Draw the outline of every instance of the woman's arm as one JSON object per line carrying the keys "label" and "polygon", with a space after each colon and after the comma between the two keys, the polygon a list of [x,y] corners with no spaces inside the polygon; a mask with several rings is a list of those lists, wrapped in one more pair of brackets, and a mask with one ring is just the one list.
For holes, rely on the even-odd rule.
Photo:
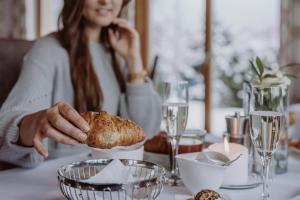
{"label": "woman's arm", "polygon": [[154,89],[151,81],[147,78],[144,84],[139,85],[128,83],[126,85],[126,94],[121,94],[120,109],[120,113],[122,117],[128,118],[138,123],[145,131],[150,138],[159,131],[161,120],[161,99],[157,93]]}
{"label": "woman's arm", "polygon": [[85,130],[87,125],[80,115],[68,104],[61,102],[54,105],[53,98],[54,91],[52,86],[57,83],[55,77],[57,67],[64,67],[60,64],[64,57],[62,49],[54,38],[50,37],[46,37],[38,41],[30,51],[25,58],[20,76],[16,84],[0,110],[0,160],[26,167],[32,167],[42,162],[48,154],[44,138],[50,138],[58,142],[68,144],[73,144],[85,140],[85,135],[80,129]]}
{"label": "woman's arm", "polygon": [[51,69],[47,72],[44,67],[30,57],[25,57],[19,78],[17,82],[2,106],[0,112],[0,137],[2,141],[0,145],[0,160],[4,161],[25,167],[31,167],[36,165],[43,161],[42,157],[38,155],[34,148],[22,146],[18,144],[19,136],[19,125],[24,116],[48,107],[51,105],[51,96],[52,90],[51,77]]}
{"label": "woman's arm", "polygon": [[[151,80],[147,78],[143,77],[143,66],[140,51],[140,41],[138,32],[134,28],[130,27],[126,20],[122,19],[117,19],[112,22],[118,26],[117,31],[109,30],[110,41],[114,49],[123,57],[126,62],[128,74],[129,75],[127,84],[126,85],[126,94],[121,94],[120,107],[120,113],[122,117],[128,118],[136,122],[143,127],[145,131],[149,137],[155,134],[159,131],[159,128],[161,120],[161,101],[159,96],[154,89]],[[135,75],[133,80],[130,77],[130,75]]]}

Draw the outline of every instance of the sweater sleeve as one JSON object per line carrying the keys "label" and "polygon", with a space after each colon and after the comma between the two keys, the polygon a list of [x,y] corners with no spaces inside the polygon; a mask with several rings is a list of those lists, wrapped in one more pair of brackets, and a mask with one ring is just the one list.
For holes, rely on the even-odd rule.
{"label": "sweater sleeve", "polygon": [[128,83],[126,85],[126,93],[121,95],[120,108],[120,112],[121,116],[132,120],[139,124],[146,132],[148,137],[151,137],[159,131],[161,120],[161,100],[159,96],[153,87],[152,81],[150,79],[146,79],[145,83],[141,85],[136,85]]}
{"label": "sweater sleeve", "polygon": [[46,63],[42,64],[41,60],[46,55],[36,52],[40,50],[38,46],[32,49],[29,55],[25,56],[21,72],[17,82],[2,106],[0,112],[0,160],[3,161],[25,167],[34,167],[43,161],[43,159],[36,151],[33,147],[24,147],[16,144],[19,137],[19,124],[23,117],[27,115],[49,107],[51,105],[52,81],[52,77],[53,73]]}

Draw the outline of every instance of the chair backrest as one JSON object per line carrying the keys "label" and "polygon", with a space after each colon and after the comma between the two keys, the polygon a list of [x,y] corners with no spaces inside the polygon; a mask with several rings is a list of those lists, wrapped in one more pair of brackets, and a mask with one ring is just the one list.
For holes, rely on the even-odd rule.
{"label": "chair backrest", "polygon": [[[23,59],[23,57],[30,48],[32,47],[33,43],[32,41],[21,40],[13,39],[0,39],[0,108],[7,97],[10,91],[16,82],[19,76],[21,70]],[[0,170],[10,169],[11,168],[15,166],[7,163],[1,162],[0,163]]]}
{"label": "chair backrest", "polygon": [[26,53],[32,46],[33,45],[33,41],[29,41],[16,39],[0,39],[0,108],[8,95],[10,91],[16,82],[19,76],[21,70],[23,59],[23,57]]}

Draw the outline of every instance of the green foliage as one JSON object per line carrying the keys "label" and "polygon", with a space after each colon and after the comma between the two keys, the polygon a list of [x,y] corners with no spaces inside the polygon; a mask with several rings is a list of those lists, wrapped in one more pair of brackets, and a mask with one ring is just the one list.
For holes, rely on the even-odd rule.
{"label": "green foliage", "polygon": [[265,66],[261,59],[257,56],[255,62],[250,60],[250,62],[249,60],[251,68],[254,73],[259,79],[260,82],[262,82],[263,78],[267,78],[265,77],[264,76],[264,72]]}

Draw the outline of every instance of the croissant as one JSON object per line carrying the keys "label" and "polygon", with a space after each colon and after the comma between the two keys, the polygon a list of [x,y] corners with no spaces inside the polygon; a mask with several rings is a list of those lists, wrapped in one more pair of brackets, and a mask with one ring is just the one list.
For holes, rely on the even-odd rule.
{"label": "croissant", "polygon": [[87,133],[87,137],[86,144],[91,147],[99,148],[104,149],[108,149],[112,148],[116,146],[129,146],[135,144],[144,140],[145,136],[143,129],[133,122],[122,118],[117,116],[111,115],[104,111],[99,112],[87,112],[80,114],[88,123],[90,127],[90,131]]}

